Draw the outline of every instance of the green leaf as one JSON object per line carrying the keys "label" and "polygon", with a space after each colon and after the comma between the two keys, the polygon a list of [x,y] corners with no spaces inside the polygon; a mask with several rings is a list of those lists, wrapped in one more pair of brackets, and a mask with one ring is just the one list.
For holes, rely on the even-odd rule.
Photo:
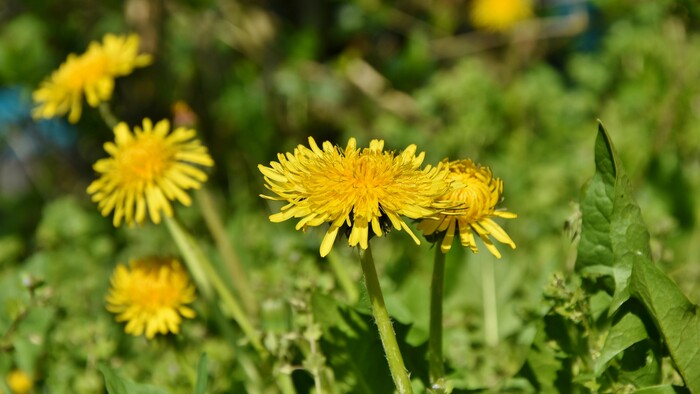
{"label": "green leaf", "polygon": [[128,394],[125,381],[112,369],[103,364],[99,364],[98,368],[104,376],[106,388],[109,394]]}
{"label": "green leaf", "polygon": [[[662,383],[663,378],[659,345],[650,339],[648,339],[638,342],[627,348],[617,360],[615,371],[618,381],[624,383],[630,383],[637,387],[644,387],[656,385]],[[611,373],[606,373],[607,376],[615,376]]]}
{"label": "green leaf", "polygon": [[630,286],[630,293],[642,302],[654,320],[664,340],[675,365],[691,392],[700,392],[700,347],[700,311],[697,305],[692,304],[682,293],[676,284],[662,271],[648,259],[638,255],[634,260]]}
{"label": "green leaf", "polygon": [[609,332],[599,358],[596,360],[595,371],[596,376],[600,375],[611,360],[617,355],[637,343],[647,338],[648,335],[642,319],[631,311],[629,311],[622,316],[617,323],[613,325]]}
{"label": "green leaf", "polygon": [[207,368],[208,360],[206,353],[202,353],[198,364],[197,373],[197,377],[194,394],[206,394],[207,386],[207,382],[208,372]]}
{"label": "green leaf", "polygon": [[600,265],[611,266],[613,259],[612,243],[610,237],[610,219],[613,209],[614,182],[616,173],[612,153],[609,148],[599,129],[599,133],[595,146],[595,161],[596,171],[594,175],[584,188],[581,198],[581,211],[582,215],[581,236],[578,248],[576,264],[576,270],[580,271],[586,267]]}
{"label": "green leaf", "polygon": [[683,387],[675,386],[668,384],[664,385],[660,385],[642,388],[635,391],[635,394],[673,394],[690,393],[687,389]]}
{"label": "green leaf", "polygon": [[104,376],[106,388],[109,394],[168,394],[168,391],[153,385],[136,383],[129,379],[124,378],[115,370],[110,368],[104,364],[99,364],[98,368]]}
{"label": "green leaf", "polygon": [[611,266],[615,286],[613,299],[609,314],[613,313],[628,299],[629,295],[627,287],[632,265],[630,256],[639,255],[650,257],[649,235],[643,222],[640,209],[634,200],[628,178],[618,158],[612,142],[603,125],[599,123],[598,135],[595,144],[595,160],[596,172],[583,191],[581,199],[582,223],[581,239],[578,248],[576,267],[577,272],[585,272],[596,266]]}

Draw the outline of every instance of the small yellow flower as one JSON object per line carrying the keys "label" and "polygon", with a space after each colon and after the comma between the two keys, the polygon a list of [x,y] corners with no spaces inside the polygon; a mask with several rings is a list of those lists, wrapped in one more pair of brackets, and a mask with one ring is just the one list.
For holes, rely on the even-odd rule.
{"label": "small yellow flower", "polygon": [[26,394],[30,392],[33,388],[33,381],[29,375],[23,371],[18,369],[14,369],[7,375],[6,380],[8,386],[13,394]]}
{"label": "small yellow flower", "polygon": [[489,30],[504,31],[513,27],[517,23],[533,16],[532,0],[474,0],[471,10],[471,19],[474,26],[478,28]]}
{"label": "small yellow flower", "polygon": [[148,339],[152,339],[156,334],[179,333],[179,327],[182,320],[180,316],[191,319],[195,317],[195,312],[185,305],[192,303],[195,299],[195,288],[190,282],[188,274],[176,259],[152,257],[152,258],[131,260],[128,267],[122,264],[118,265],[111,276],[111,288],[106,299],[108,311],[117,314],[116,319],[119,322],[127,321],[125,332],[135,336],[145,334]]}
{"label": "small yellow flower", "polygon": [[474,231],[478,235],[492,254],[498,258],[502,257],[489,237],[491,236],[500,242],[506,244],[515,249],[515,244],[507,234],[492,218],[499,217],[508,219],[518,217],[513,213],[495,209],[496,205],[502,200],[503,183],[501,179],[493,177],[491,170],[487,167],[476,166],[470,159],[448,162],[450,178],[452,182],[450,191],[439,199],[446,204],[459,208],[443,212],[437,219],[429,218],[422,220],[417,228],[427,236],[444,233],[441,245],[441,251],[446,254],[450,249],[454,237],[457,233],[462,245],[471,249],[474,253],[479,252],[475,242]]}
{"label": "small yellow flower", "polygon": [[139,37],[134,34],[127,36],[116,36],[108,33],[103,39],[102,43],[92,42],[85,53],[78,56],[73,54],[69,55],[67,59],[50,77],[43,81],[38,89],[34,91],[33,98],[37,105],[33,112],[34,118],[49,118],[69,113],[69,121],[74,124],[80,119],[82,108],[82,98],[84,94],[90,107],[96,107],[102,102],[110,100],[114,86],[114,79],[119,76],[124,76],[130,74],[134,68],[146,66],[151,63],[151,56],[147,54],[138,54]]}
{"label": "small yellow flower", "polygon": [[168,120],[161,120],[154,127],[150,119],[143,119],[143,128],[135,127],[133,134],[125,123],[120,123],[114,128],[115,142],[107,142],[104,147],[111,157],[98,160],[93,167],[101,176],[89,185],[87,191],[97,203],[102,215],[107,216],[114,210],[113,224],[119,226],[123,218],[129,227],[135,222],[141,224],[145,219],[147,210],[153,222],[157,224],[161,219],[161,211],[167,216],[172,217],[173,213],[170,201],[176,200],[187,206],[191,205],[191,199],[185,190],[199,188],[203,182],[207,180],[207,174],[195,165],[210,167],[214,164],[206,149],[196,138],[196,130],[180,127],[169,134],[170,126]]}
{"label": "small yellow flower", "polygon": [[278,162],[271,162],[269,167],[258,165],[266,180],[266,186],[276,197],[260,195],[264,198],[286,201],[287,205],[278,213],[270,216],[271,222],[280,222],[292,218],[301,218],[296,226],[297,230],[329,223],[329,227],[321,243],[320,254],[325,257],[330,251],[340,229],[348,233],[349,246],[359,245],[363,249],[368,249],[368,241],[372,234],[380,237],[391,227],[407,231],[416,243],[420,243],[401,216],[417,219],[436,213],[438,209],[434,205],[435,199],[447,191],[446,170],[442,166],[420,169],[425,153],[416,154],[416,145],[410,145],[399,155],[383,150],[384,140],[371,140],[369,148],[358,149],[354,138],[350,139],[346,148],[335,147],[329,142],[324,142],[321,150],[313,138],[309,138],[310,149],[300,144],[292,153],[278,154]]}

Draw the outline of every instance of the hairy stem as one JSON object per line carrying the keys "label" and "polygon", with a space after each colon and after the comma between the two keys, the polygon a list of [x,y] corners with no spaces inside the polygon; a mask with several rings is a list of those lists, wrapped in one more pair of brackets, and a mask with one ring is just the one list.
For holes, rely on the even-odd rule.
{"label": "hairy stem", "polygon": [[372,307],[372,311],[376,322],[385,354],[387,358],[392,377],[397,389],[400,394],[413,393],[409,376],[403,361],[393,328],[391,320],[385,305],[375,266],[371,252],[369,247],[365,250],[360,250],[360,259],[365,278],[365,282]]}

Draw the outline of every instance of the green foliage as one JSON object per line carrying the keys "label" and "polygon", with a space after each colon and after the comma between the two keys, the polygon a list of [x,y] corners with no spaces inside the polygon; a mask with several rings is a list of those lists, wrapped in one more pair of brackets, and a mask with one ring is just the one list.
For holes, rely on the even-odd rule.
{"label": "green foliage", "polygon": [[697,350],[700,344],[700,317],[698,313],[698,305],[691,303],[680,291],[675,283],[657,267],[645,259],[639,258],[634,260],[634,263],[630,285],[632,295],[639,299],[652,317],[661,335],[675,366],[683,378],[686,385],[691,392],[700,391],[700,355]]}
{"label": "green foliage", "polygon": [[208,363],[208,359],[206,353],[203,353],[199,361],[197,369],[197,380],[195,386],[194,394],[206,394],[207,390],[208,371],[207,369]]}
{"label": "green foliage", "polygon": [[[548,294],[552,307],[546,315],[521,374],[529,380],[537,390],[566,392],[641,390],[656,392],[682,390],[696,391],[699,369],[697,348],[698,332],[697,306],[688,301],[674,282],[651,261],[648,235],[625,173],[609,136],[601,124],[595,146],[596,173],[583,190],[581,203],[582,223],[576,268],[585,285],[574,290],[567,290],[562,279],[555,276]],[[670,364],[683,379],[683,387],[675,387],[663,371],[664,363]],[[598,315],[592,312],[596,295],[611,293],[603,302],[607,304],[605,313]]]}
{"label": "green foliage", "polygon": [[[25,97],[71,53],[79,53],[105,32],[138,32],[157,61],[151,66],[117,80],[111,104],[116,115],[133,125],[142,117],[169,118],[174,100],[185,99],[197,114],[197,128],[217,164],[206,186],[219,198],[217,212],[255,291],[260,310],[250,316],[269,355],[259,356],[216,298],[207,299],[200,287],[196,319],[183,321],[181,334],[152,341],[127,335],[103,306],[113,266],[144,255],[180,255],[164,226],[114,229],[83,193],[110,132],[86,103],[84,117],[74,130],[79,140],[64,152],[48,142],[60,137],[58,128],[41,129],[29,116],[31,102],[0,103],[0,389],[10,392],[4,377],[15,368],[32,375],[37,393],[171,392],[176,393],[300,393],[391,392],[393,387],[365,294],[357,256],[339,238],[331,264],[316,255],[323,230],[296,231],[291,223],[271,224],[266,217],[278,208],[257,198],[264,191],[257,168],[312,136],[343,145],[353,136],[361,146],[373,138],[385,139],[387,147],[398,150],[415,143],[431,165],[444,158],[470,158],[492,168],[505,185],[503,206],[519,216],[503,226],[518,246],[497,262],[484,250],[475,255],[454,246],[447,258],[444,309],[445,365],[453,392],[608,392],[673,393],[700,392],[698,303],[700,299],[700,229],[697,212],[700,205],[700,86],[696,83],[700,66],[700,7],[692,1],[593,1],[565,10],[537,1],[539,19],[508,36],[470,30],[467,2],[300,1],[259,3],[219,0],[150,2],[10,0],[0,14],[0,86],[23,85]],[[417,393],[428,387],[426,353],[431,250],[396,232],[372,244],[389,311]],[[228,287],[234,282],[195,205],[176,211]],[[485,264],[493,264],[496,294],[485,295]],[[588,26],[582,32],[567,18],[587,7]],[[615,147],[601,124],[591,153],[595,118],[603,119],[614,133]],[[486,314],[496,318],[496,330],[489,331]]]}
{"label": "green foliage", "polygon": [[105,380],[106,389],[109,394],[166,394],[169,393],[165,390],[152,385],[137,383],[129,379],[124,378],[116,371],[104,365],[100,365],[99,368],[103,375]]}

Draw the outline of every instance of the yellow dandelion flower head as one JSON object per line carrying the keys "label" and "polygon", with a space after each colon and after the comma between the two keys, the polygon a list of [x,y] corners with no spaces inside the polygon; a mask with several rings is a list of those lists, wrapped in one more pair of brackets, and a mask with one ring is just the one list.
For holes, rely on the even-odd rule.
{"label": "yellow dandelion flower head", "polygon": [[15,370],[10,371],[6,378],[6,382],[12,393],[17,394],[25,394],[30,392],[33,388],[33,380],[28,374],[23,371],[18,369],[13,369]]}
{"label": "yellow dandelion flower head", "polygon": [[115,77],[128,75],[137,67],[142,67],[151,63],[151,56],[147,54],[138,54],[139,37],[134,34],[127,36],[118,36],[108,33],[103,39],[102,43],[92,42],[85,53],[81,55],[70,54],[67,59],[50,77],[43,81],[38,89],[34,91],[33,98],[37,106],[32,113],[35,118],[49,118],[69,113],[69,122],[76,123],[82,114],[82,99],[84,94],[89,105],[96,108],[100,103],[110,99],[113,91]]}
{"label": "yellow dandelion flower head", "polygon": [[472,22],[475,27],[488,30],[504,31],[513,27],[517,23],[533,16],[533,6],[531,0],[474,0],[471,9],[470,17]]}
{"label": "yellow dandelion flower head", "polygon": [[503,181],[498,178],[494,178],[490,168],[479,166],[470,160],[461,160],[448,162],[449,176],[452,181],[450,191],[438,199],[453,207],[460,207],[442,213],[435,218],[429,218],[422,220],[417,227],[424,235],[429,236],[435,234],[443,235],[441,246],[442,253],[447,253],[450,249],[454,237],[457,233],[462,245],[471,249],[474,253],[478,252],[474,236],[475,232],[493,255],[500,259],[501,255],[490,239],[490,236],[514,249],[516,245],[507,234],[492,218],[496,217],[507,218],[516,218],[516,214],[496,209],[496,205],[501,201],[503,189]]}
{"label": "yellow dandelion flower head", "polygon": [[197,166],[210,167],[214,164],[206,149],[196,137],[195,130],[183,127],[177,128],[170,134],[170,123],[166,120],[161,120],[154,126],[150,119],[144,119],[142,127],[135,126],[133,134],[125,123],[118,124],[114,129],[115,141],[105,143],[104,148],[111,157],[98,160],[92,168],[101,176],[89,185],[87,191],[92,197],[104,217],[114,211],[113,224],[118,227],[123,219],[130,227],[135,223],[143,223],[148,212],[152,221],[157,224],[161,219],[161,212],[172,218],[173,211],[170,201],[176,200],[187,206],[191,205],[191,199],[186,190],[199,188],[203,182],[207,180],[207,174]]}
{"label": "yellow dandelion flower head", "polygon": [[178,260],[173,258],[151,257],[149,258],[131,260],[128,266],[121,264],[117,266],[111,277],[111,287],[106,298],[108,311],[114,313],[118,322],[127,322],[124,332],[136,336],[144,335],[151,340],[157,334],[178,333],[182,318],[195,318],[195,311],[186,306],[195,300],[195,288],[191,282],[187,273]]}
{"label": "yellow dandelion flower head", "polygon": [[380,237],[392,227],[409,233],[416,243],[420,243],[401,216],[415,219],[434,214],[438,210],[434,206],[435,199],[448,190],[447,173],[445,166],[420,168],[424,158],[424,153],[416,154],[416,145],[410,145],[400,154],[384,150],[384,140],[372,140],[368,148],[358,149],[354,138],[350,139],[345,149],[334,147],[328,140],[322,144],[322,150],[310,136],[309,141],[310,149],[300,144],[292,153],[278,154],[278,162],[272,161],[269,167],[259,165],[268,189],[278,196],[273,197],[260,195],[264,198],[288,202],[279,212],[270,216],[271,222],[280,222],[292,218],[301,218],[296,226],[297,230],[329,223],[329,227],[321,243],[320,254],[325,257],[330,251],[341,227],[348,237],[348,245],[368,249],[368,239],[373,235]]}

